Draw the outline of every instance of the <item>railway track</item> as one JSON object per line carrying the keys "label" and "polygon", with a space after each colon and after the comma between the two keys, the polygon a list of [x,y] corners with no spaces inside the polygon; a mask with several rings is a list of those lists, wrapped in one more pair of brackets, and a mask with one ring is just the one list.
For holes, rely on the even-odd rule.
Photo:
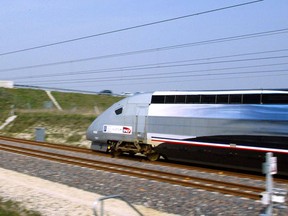
{"label": "railway track", "polygon": [[[233,183],[201,178],[183,174],[179,174],[144,168],[136,167],[101,161],[100,160],[83,158],[83,157],[67,155],[63,153],[53,153],[44,149],[38,150],[29,148],[29,146],[21,147],[23,146],[15,146],[3,141],[18,142],[23,142],[18,139],[14,139],[0,137],[0,150],[43,159],[82,167],[127,175],[166,183],[188,187],[197,188],[209,191],[215,192],[247,198],[255,200],[259,200],[259,194],[266,189],[263,188],[252,186]],[[72,151],[91,154],[91,151],[87,149],[82,149],[66,146],[62,146],[46,143],[38,143],[26,140],[23,143],[34,145],[41,145],[47,148],[54,148],[68,151]]]}
{"label": "railway track", "polygon": [[20,139],[11,137],[0,136],[0,141],[16,142],[17,143],[26,144],[35,146],[39,146],[51,148],[63,150],[78,152],[87,153],[92,153],[90,149],[87,149],[78,147],[68,146],[56,144],[44,142],[39,142],[31,140]]}
{"label": "railway track", "polygon": [[[171,167],[188,170],[216,174],[231,176],[234,176],[240,178],[246,178],[256,180],[265,181],[264,176],[242,173],[230,171],[217,170],[214,168],[207,168],[196,166],[190,165],[177,164],[172,162],[162,161],[154,161],[152,162],[141,156],[137,156],[130,157],[132,156],[120,155],[119,158],[123,159],[139,161],[139,162],[151,164],[151,163],[162,166],[166,166]],[[11,142],[13,142],[30,145],[39,147],[40,146],[59,150],[63,150],[71,152],[83,153],[93,155],[104,157],[111,157],[111,155],[105,153],[93,151],[89,149],[82,148],[78,147],[68,146],[60,144],[56,144],[44,142],[39,142],[31,140],[28,140],[10,137],[0,136],[0,140]],[[274,178],[275,182],[284,184],[288,184],[288,180],[281,178]]]}

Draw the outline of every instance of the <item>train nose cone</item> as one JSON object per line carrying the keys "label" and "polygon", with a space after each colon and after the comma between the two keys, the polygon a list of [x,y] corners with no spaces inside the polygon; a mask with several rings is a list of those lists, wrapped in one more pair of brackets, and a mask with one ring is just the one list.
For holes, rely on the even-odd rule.
{"label": "train nose cone", "polygon": [[86,135],[87,140],[94,141],[98,139],[100,134],[101,134],[103,122],[102,122],[101,118],[98,117],[98,118],[94,120],[94,121],[89,127],[87,130]]}
{"label": "train nose cone", "polygon": [[93,141],[95,136],[98,132],[93,126],[93,123],[88,129],[86,132],[86,139],[89,140]]}

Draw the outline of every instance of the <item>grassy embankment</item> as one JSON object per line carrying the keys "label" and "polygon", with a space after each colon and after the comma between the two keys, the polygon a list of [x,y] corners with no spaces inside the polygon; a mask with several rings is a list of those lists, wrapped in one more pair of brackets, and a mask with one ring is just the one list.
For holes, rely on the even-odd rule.
{"label": "grassy embankment", "polygon": [[5,201],[0,198],[0,215],[3,216],[41,216],[41,214],[37,212],[33,211],[30,211],[23,208],[19,203],[12,201]]}
{"label": "grassy embankment", "polygon": [[0,131],[0,135],[22,138],[29,139],[35,139],[35,128],[40,127],[45,128],[47,142],[66,144],[72,144],[78,146],[86,146],[88,143],[85,138],[85,133],[87,128],[95,118],[98,115],[114,103],[123,98],[104,95],[94,95],[74,93],[52,92],[52,94],[56,99],[64,111],[58,111],[50,100],[45,91],[29,89],[10,89],[0,88],[0,125],[2,125],[7,118],[14,113],[17,117],[14,122],[13,122]]}
{"label": "grassy embankment", "polygon": [[[71,144],[77,146],[86,146],[90,143],[85,140],[85,133],[87,128],[95,118],[96,116],[121,98],[102,95],[89,95],[73,93],[51,92],[63,109],[63,111],[57,110],[51,102],[45,91],[28,89],[10,89],[0,88],[0,125],[2,125],[8,117],[14,114],[17,116],[16,120],[0,131],[0,135],[30,139],[35,139],[35,128],[40,127],[44,127],[45,129],[47,142],[63,144]],[[41,214],[25,210],[19,204],[12,201],[5,201],[0,198],[0,215],[7,216],[37,216]]]}

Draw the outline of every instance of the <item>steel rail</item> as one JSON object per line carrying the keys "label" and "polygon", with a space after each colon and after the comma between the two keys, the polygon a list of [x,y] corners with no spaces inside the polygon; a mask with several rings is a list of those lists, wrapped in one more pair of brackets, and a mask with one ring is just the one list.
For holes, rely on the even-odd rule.
{"label": "steel rail", "polygon": [[[45,142],[38,142],[36,141],[17,138],[2,136],[0,136],[0,141],[3,140],[7,141],[36,146],[41,146],[49,148],[51,148],[59,150],[59,149],[69,151],[88,154],[110,157],[110,155],[109,154],[105,154],[93,151],[91,149],[87,149],[73,146],[68,146],[61,144],[56,144]],[[229,171],[217,170],[209,168],[197,167],[190,165],[182,165],[169,162],[165,161],[154,161],[153,164],[169,167],[178,168],[189,170],[193,170],[217,174],[221,173],[223,175],[233,176],[241,178],[246,178],[258,180],[265,181],[265,177],[256,175],[241,173],[237,173]],[[151,163],[151,162],[139,157],[137,158],[124,156],[120,155],[122,156],[118,156],[118,158],[125,159],[140,161],[144,163]],[[288,184],[288,179],[278,178],[277,177],[273,180],[277,183]]]}
{"label": "steel rail", "polygon": [[216,192],[258,200],[260,192],[264,191],[264,188],[262,188],[232,183],[206,179],[186,175],[171,173],[143,168],[135,167],[130,166],[104,162],[90,159],[66,155],[44,151],[29,149],[17,146],[9,146],[9,145],[0,143],[0,150],[7,151],[15,153],[59,162],[61,163],[74,165],[99,170],[123,174],[126,175],[143,178],[162,182],[189,187],[202,189],[204,190]]}
{"label": "steel rail", "polygon": [[91,153],[93,152],[89,149],[82,148],[73,146],[66,146],[62,144],[56,144],[45,142],[41,142],[30,140],[16,138],[10,137],[0,136],[0,140],[2,141],[3,140],[11,142],[14,142],[23,144],[27,144],[37,146],[41,146],[51,148],[64,150],[71,151],[87,153]]}

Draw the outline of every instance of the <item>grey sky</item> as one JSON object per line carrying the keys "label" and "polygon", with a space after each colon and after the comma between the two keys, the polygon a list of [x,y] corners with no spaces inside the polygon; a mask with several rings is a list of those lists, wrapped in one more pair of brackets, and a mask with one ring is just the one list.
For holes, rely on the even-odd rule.
{"label": "grey sky", "polygon": [[230,89],[255,88],[287,88],[288,74],[288,0],[265,0],[257,3],[200,15],[130,30],[99,36],[62,44],[10,54],[6,53],[63,41],[112,31],[187,15],[194,14],[243,3],[250,1],[206,0],[150,0],[146,1],[126,0],[89,0],[81,1],[71,0],[67,1],[61,0],[42,1],[32,0],[5,1],[0,0],[2,6],[0,10],[0,28],[1,32],[0,41],[0,80],[13,80],[18,84],[95,91],[110,89],[115,93],[162,90]]}

